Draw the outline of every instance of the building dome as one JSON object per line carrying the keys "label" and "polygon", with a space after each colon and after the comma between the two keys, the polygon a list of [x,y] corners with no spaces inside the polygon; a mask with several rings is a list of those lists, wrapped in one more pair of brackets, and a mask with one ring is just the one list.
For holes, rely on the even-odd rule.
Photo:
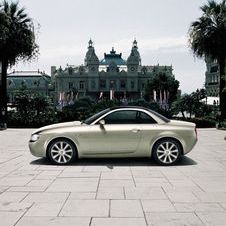
{"label": "building dome", "polygon": [[121,53],[119,54],[118,55],[114,49],[113,47],[111,52],[110,50],[110,54],[106,54],[105,52],[104,57],[105,58],[100,61],[100,65],[109,65],[113,63],[118,66],[125,65],[126,65],[126,62],[123,58],[122,60],[122,55]]}

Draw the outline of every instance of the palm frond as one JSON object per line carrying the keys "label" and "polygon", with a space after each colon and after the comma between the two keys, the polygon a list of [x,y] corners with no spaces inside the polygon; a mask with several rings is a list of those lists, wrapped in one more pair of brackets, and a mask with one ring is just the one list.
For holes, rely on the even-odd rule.
{"label": "palm frond", "polygon": [[20,8],[18,2],[10,2],[4,0],[0,8],[0,17],[4,16],[3,20],[5,25],[1,26],[0,43],[0,59],[6,58],[10,65],[12,65],[19,59],[31,59],[32,57],[37,55],[38,51],[38,46],[35,41],[34,26],[31,18],[29,18],[25,11],[25,8]]}
{"label": "palm frond", "polygon": [[11,16],[15,16],[16,13],[18,9],[18,2],[14,3],[13,1],[10,5],[10,8]]}
{"label": "palm frond", "polygon": [[192,49],[195,54],[200,57],[210,56],[217,59],[220,53],[222,55],[221,51],[226,52],[226,46],[225,48],[226,43],[225,39],[226,35],[226,13],[225,2],[219,4],[211,0],[205,5],[201,7],[203,14],[200,18],[192,23],[189,30],[189,42]]}
{"label": "palm frond", "polygon": [[20,16],[22,14],[26,14],[24,13],[25,9],[24,7],[20,9],[19,9],[16,14],[18,16]]}

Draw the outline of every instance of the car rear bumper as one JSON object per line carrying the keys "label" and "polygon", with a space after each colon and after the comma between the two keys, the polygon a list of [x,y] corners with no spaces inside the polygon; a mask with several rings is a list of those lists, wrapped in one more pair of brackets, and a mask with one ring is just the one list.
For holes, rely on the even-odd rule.
{"label": "car rear bumper", "polygon": [[196,144],[198,140],[196,136],[194,137],[195,136],[189,137],[188,143],[187,141],[186,143],[187,143],[185,148],[184,149],[184,153],[183,154],[185,155],[189,153],[194,147]]}

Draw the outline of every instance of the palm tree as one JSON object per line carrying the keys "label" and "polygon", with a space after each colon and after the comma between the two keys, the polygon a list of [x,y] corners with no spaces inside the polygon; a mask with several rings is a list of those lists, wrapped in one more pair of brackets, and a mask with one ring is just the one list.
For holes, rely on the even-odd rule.
{"label": "palm tree", "polygon": [[220,104],[221,120],[226,119],[226,98],[225,77],[226,55],[226,5],[224,0],[220,3],[215,2],[214,0],[210,0],[207,4],[203,5],[201,8],[203,14],[197,21],[192,22],[189,32],[189,41],[191,48],[196,56],[200,57],[209,58],[217,61],[219,65],[220,77],[220,90],[219,94],[220,98]]}
{"label": "palm tree", "polygon": [[19,60],[23,59],[28,60],[37,55],[38,50],[38,46],[35,41],[34,26],[32,20],[25,12],[25,8],[19,8],[18,2],[16,3],[13,2],[9,3],[5,0],[0,4],[0,62],[2,71],[0,71],[0,127],[6,127],[7,117],[7,88],[6,84],[7,74],[7,68],[15,64]]}

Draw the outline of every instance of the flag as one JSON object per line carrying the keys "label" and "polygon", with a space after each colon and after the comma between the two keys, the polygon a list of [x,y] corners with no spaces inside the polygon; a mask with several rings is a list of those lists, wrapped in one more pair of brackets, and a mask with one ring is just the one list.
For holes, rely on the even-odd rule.
{"label": "flag", "polygon": [[162,93],[160,89],[159,99],[159,103],[162,104]]}
{"label": "flag", "polygon": [[167,94],[165,89],[164,91],[164,101],[163,99],[164,103],[167,103]]}
{"label": "flag", "polygon": [[110,100],[113,100],[114,98],[114,92],[111,88],[110,93]]}
{"label": "flag", "polygon": [[76,101],[78,98],[79,92],[77,92],[75,97]]}
{"label": "flag", "polygon": [[62,92],[62,105],[63,107],[66,106],[66,102],[67,94],[64,92]]}
{"label": "flag", "polygon": [[75,104],[74,103],[73,99],[74,99],[73,95],[73,91],[71,91],[70,94],[70,99],[68,104],[71,105]]}
{"label": "flag", "polygon": [[61,94],[61,93],[60,91],[59,96],[58,102],[60,103],[61,101],[61,97],[62,99]]}
{"label": "flag", "polygon": [[153,90],[153,98],[156,103],[157,100],[157,95],[156,90]]}
{"label": "flag", "polygon": [[100,98],[101,100],[103,96],[103,92],[100,92],[99,100]]}
{"label": "flag", "polygon": [[167,89],[167,103],[168,103],[170,95],[169,91]]}

